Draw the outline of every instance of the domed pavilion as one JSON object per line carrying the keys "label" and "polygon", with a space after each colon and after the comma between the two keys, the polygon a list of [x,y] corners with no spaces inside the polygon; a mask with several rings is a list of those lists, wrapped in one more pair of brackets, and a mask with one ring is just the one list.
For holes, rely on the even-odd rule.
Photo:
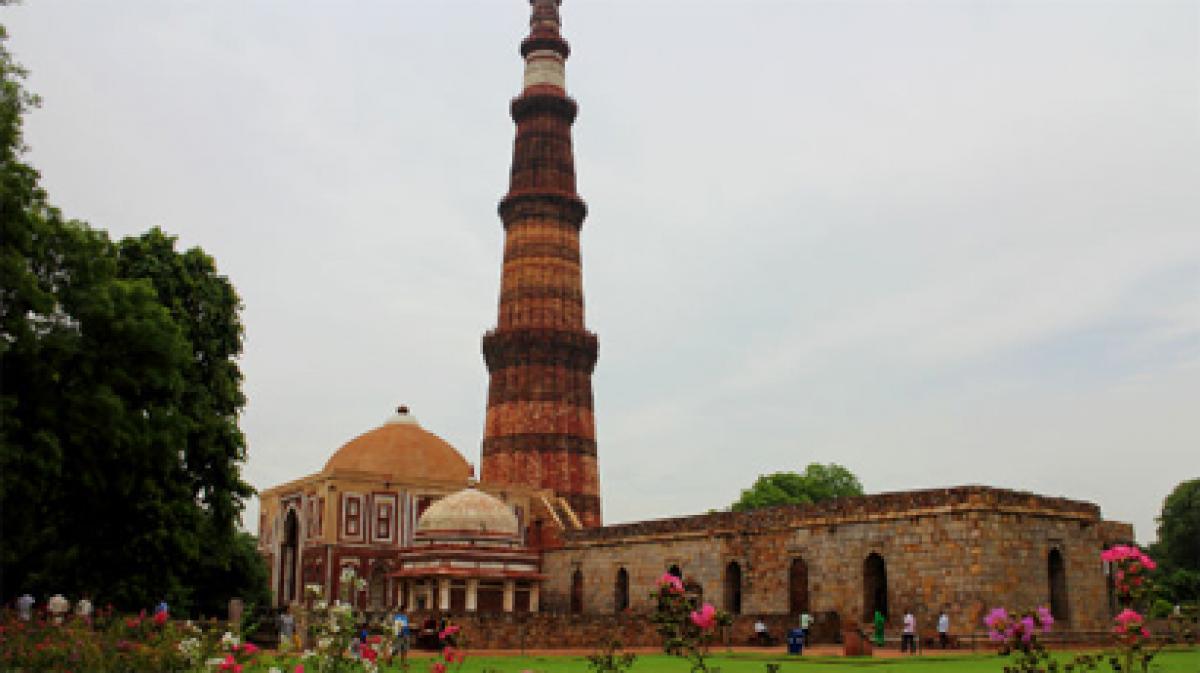
{"label": "domed pavilion", "polygon": [[[490,494],[473,487],[473,467],[452,445],[422,427],[403,405],[382,424],[350,440],[333,453],[320,472],[260,492],[259,550],[268,562],[275,605],[284,606],[300,601],[308,584],[320,585],[324,597],[350,599],[362,609],[493,609],[536,608],[541,548],[557,543],[563,529],[580,527],[567,502],[552,492],[515,486]],[[341,573],[348,568],[367,581],[365,589],[357,591],[340,586]]]}
{"label": "domed pavilion", "polygon": [[409,596],[407,603],[417,609],[432,609],[455,612],[537,612],[541,580],[539,554],[526,546],[518,519],[512,507],[472,485],[431,505],[418,521],[412,547],[399,554],[399,569],[391,576],[401,581]]}

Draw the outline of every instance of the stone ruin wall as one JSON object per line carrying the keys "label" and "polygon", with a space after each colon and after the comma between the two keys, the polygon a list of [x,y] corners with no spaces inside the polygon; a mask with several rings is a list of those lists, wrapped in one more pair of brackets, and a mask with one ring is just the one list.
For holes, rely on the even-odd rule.
{"label": "stone ruin wall", "polygon": [[1085,632],[1107,628],[1110,616],[1108,594],[1099,552],[1107,545],[1133,539],[1130,525],[1101,521],[1097,505],[983,487],[966,487],[847,498],[819,506],[781,507],[750,513],[720,513],[619,525],[568,534],[565,548],[545,554],[544,610],[567,611],[570,605],[571,577],[577,568],[582,572],[584,612],[601,614],[614,612],[616,571],[624,566],[629,576],[631,611],[646,612],[653,609],[649,594],[661,574],[674,563],[703,586],[705,600],[727,609],[724,578],[728,564],[734,560],[742,567],[742,615],[786,615],[789,610],[789,571],[793,558],[807,562],[811,614],[837,613],[841,620],[863,617],[863,562],[870,553],[880,553],[886,565],[890,630],[898,630],[903,610],[912,608],[922,631],[933,631],[939,608],[948,608],[953,633],[979,631],[982,617],[995,604],[1018,608],[1048,604],[1050,594],[1048,560],[1051,549],[1059,549],[1065,565],[1069,619],[1063,629]]}

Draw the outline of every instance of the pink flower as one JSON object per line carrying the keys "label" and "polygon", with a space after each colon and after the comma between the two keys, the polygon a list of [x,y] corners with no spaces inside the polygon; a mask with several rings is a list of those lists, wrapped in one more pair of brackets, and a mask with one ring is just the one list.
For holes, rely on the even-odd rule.
{"label": "pink flower", "polygon": [[297,664],[293,672],[294,673],[305,673],[304,669],[303,664]]}
{"label": "pink flower", "polygon": [[1139,613],[1131,609],[1127,608],[1115,617],[1115,621],[1122,625],[1127,626],[1134,623],[1141,623],[1144,617]]}
{"label": "pink flower", "polygon": [[709,630],[714,626],[715,618],[715,609],[710,603],[705,603],[699,612],[695,611],[691,612],[690,617],[691,621],[698,627],[703,630]]}
{"label": "pink flower", "polygon": [[684,586],[682,580],[678,577],[670,573],[664,573],[658,581],[658,586],[668,588],[672,593],[681,594],[685,592]]}
{"label": "pink flower", "polygon": [[1023,641],[1027,643],[1031,641],[1035,628],[1035,622],[1033,616],[1025,616],[1020,621],[1021,627],[1021,636]]}
{"label": "pink flower", "polygon": [[246,642],[239,647],[244,654],[252,656],[260,649],[252,643]]}
{"label": "pink flower", "polygon": [[1043,633],[1049,633],[1054,622],[1055,621],[1049,608],[1045,606],[1041,606],[1036,609],[1038,620],[1042,627]]}
{"label": "pink flower", "polygon": [[446,669],[445,663],[436,661],[431,664],[430,673],[445,673]]}

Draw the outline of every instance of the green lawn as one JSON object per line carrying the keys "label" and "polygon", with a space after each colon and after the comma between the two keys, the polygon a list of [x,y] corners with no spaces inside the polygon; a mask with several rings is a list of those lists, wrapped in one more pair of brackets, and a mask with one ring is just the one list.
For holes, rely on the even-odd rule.
{"label": "green lawn", "polygon": [[[780,673],[847,673],[851,671],[867,671],[874,673],[1000,673],[1007,659],[994,655],[932,656],[899,659],[828,657],[793,657],[752,654],[734,654],[710,657],[711,666],[720,667],[722,673],[766,673],[766,663],[780,663]],[[589,671],[586,660],[579,656],[468,657],[460,673],[521,673],[528,670],[537,673],[585,673]],[[1200,673],[1200,650],[1193,649],[1189,651],[1172,651],[1160,653],[1150,667],[1157,673]],[[686,673],[690,670],[685,660],[662,655],[640,655],[630,673]],[[412,661],[411,672],[423,673],[429,669],[429,660],[421,659]],[[393,673],[398,667],[382,666],[380,672]],[[1103,665],[1098,671],[1108,673],[1108,665]]]}

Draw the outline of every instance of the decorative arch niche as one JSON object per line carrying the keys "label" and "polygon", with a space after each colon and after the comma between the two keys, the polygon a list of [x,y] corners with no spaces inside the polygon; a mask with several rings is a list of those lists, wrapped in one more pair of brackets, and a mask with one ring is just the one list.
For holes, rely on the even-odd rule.
{"label": "decorative arch niche", "polygon": [[863,624],[873,623],[875,611],[881,612],[885,620],[889,618],[886,565],[883,557],[878,553],[873,552],[866,557],[863,566]]}
{"label": "decorative arch niche", "polygon": [[726,609],[732,614],[737,615],[742,613],[742,571],[740,566],[736,561],[732,561],[726,566],[725,579],[725,601]]}
{"label": "decorative arch niche", "polygon": [[1069,619],[1069,607],[1067,583],[1065,564],[1062,552],[1057,548],[1053,548],[1048,552],[1047,567],[1050,609],[1055,620],[1065,621]]}

